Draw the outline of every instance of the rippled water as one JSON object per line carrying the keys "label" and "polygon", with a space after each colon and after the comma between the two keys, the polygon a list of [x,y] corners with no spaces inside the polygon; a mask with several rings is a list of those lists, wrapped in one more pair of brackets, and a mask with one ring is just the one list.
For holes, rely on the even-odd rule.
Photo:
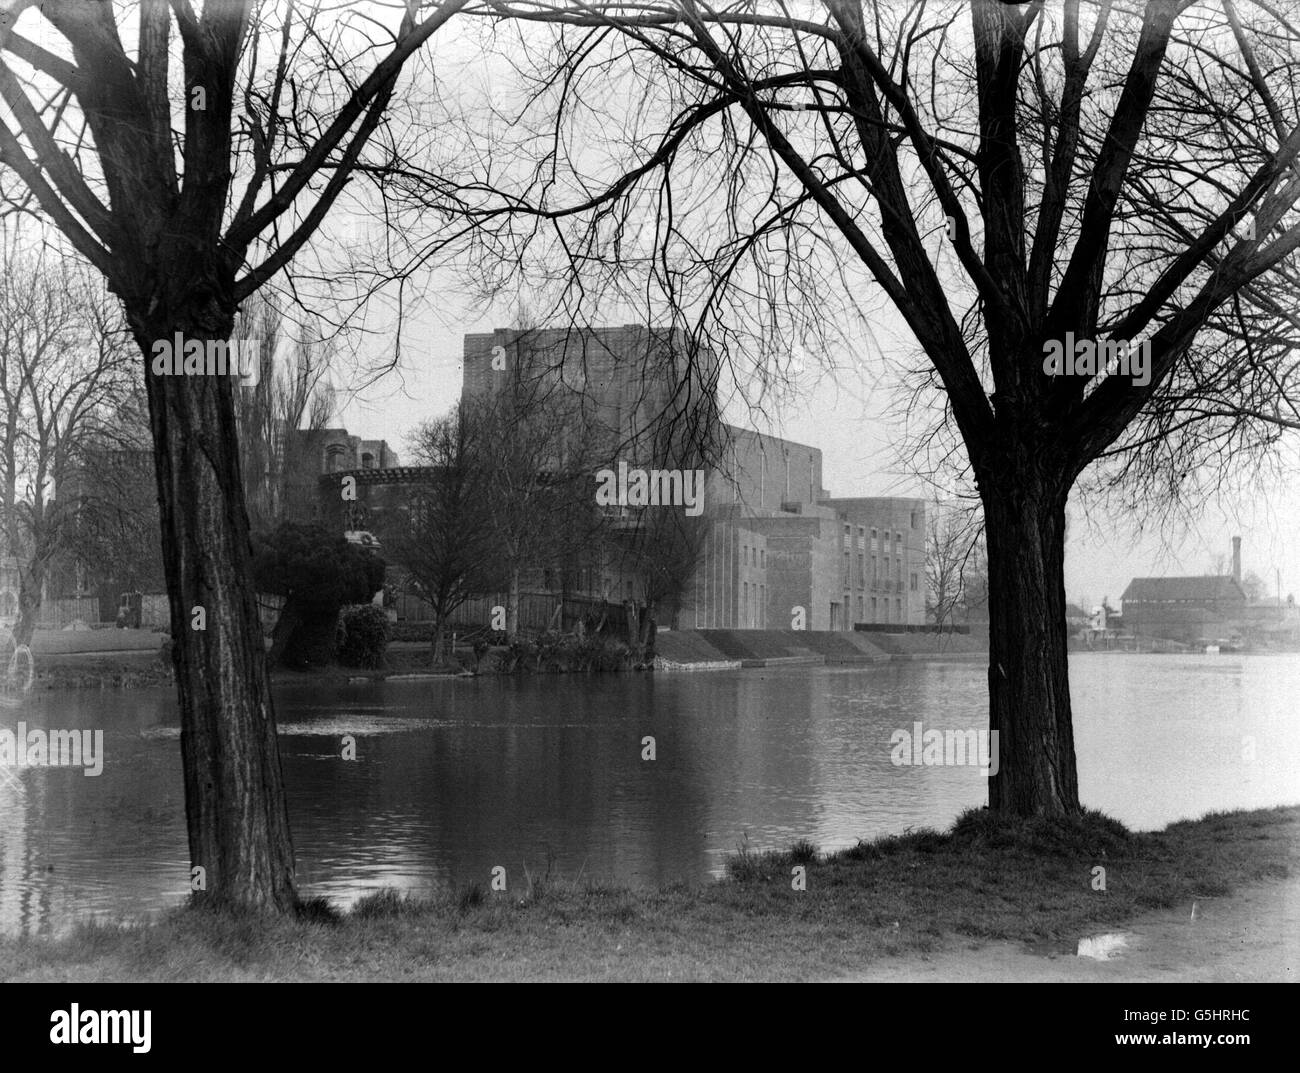
{"label": "rippled water", "polygon": [[[986,726],[985,668],[969,663],[894,663],[862,668],[798,668],[714,673],[413,681],[329,687],[278,686],[277,707],[301,887],[344,903],[385,885],[421,892],[487,878],[493,866],[504,865],[512,883],[552,861],[559,873],[650,885],[717,874],[724,856],[744,841],[756,848],[780,847],[802,837],[829,849],[919,825],[947,826],[961,809],[986,801],[986,783],[975,766],[894,766],[890,736],[896,731]],[[73,769],[0,769],[0,931],[56,930],[89,913],[118,916],[176,905],[187,891],[188,866],[175,697],[168,691],[51,692],[0,710],[0,727],[102,728],[106,757],[102,776],[90,778]],[[1300,656],[1136,656],[1100,653],[1071,658],[1082,799],[1138,829],[1213,810],[1300,802]],[[341,760],[345,734],[356,740],[357,761]],[[641,760],[646,735],[655,737],[656,760]]]}

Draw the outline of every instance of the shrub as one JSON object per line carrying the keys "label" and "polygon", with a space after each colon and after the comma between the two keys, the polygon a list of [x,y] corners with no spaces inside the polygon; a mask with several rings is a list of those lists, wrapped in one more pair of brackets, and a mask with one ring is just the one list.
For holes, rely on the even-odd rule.
{"label": "shrub", "polygon": [[269,659],[272,666],[280,664],[298,669],[328,664],[334,657],[340,607],[367,600],[383,587],[385,563],[372,553],[349,543],[343,536],[313,524],[284,523],[274,530],[254,537],[254,579],[260,593],[285,597],[275,627]]}
{"label": "shrub", "polygon": [[385,611],[376,605],[366,604],[346,608],[340,616],[339,629],[338,661],[344,665],[369,669],[374,669],[383,666],[389,634],[389,623]]}

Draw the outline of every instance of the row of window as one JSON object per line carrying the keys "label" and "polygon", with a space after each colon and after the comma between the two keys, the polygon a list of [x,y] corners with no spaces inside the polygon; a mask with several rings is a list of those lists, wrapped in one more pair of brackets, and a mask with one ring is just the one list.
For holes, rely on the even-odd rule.
{"label": "row of window", "polygon": [[765,549],[756,548],[744,544],[742,547],[744,565],[749,566],[757,566],[761,569],[766,569],[766,556]]}
{"label": "row of window", "polygon": [[[864,596],[859,594],[857,598],[857,614],[854,622],[865,622],[904,623],[903,601],[899,598],[894,599],[893,616],[891,620],[890,598],[884,597],[870,597],[870,619],[866,618],[866,605]],[[852,606],[849,593],[844,593],[844,606],[847,612]]]}
{"label": "row of window", "polygon": [[[902,584],[904,560],[900,557],[892,561],[887,555],[884,559],[884,584],[887,589],[892,583]],[[880,586],[882,580],[879,560],[874,554],[871,558],[871,587],[875,588]],[[859,552],[858,561],[857,588],[866,588],[866,568],[865,555]],[[851,583],[851,556],[846,550],[843,554],[843,574],[846,583]],[[912,591],[918,591],[919,575],[913,571],[910,575],[910,587]]]}
{"label": "row of window", "polygon": [[[872,528],[870,532],[870,550],[875,551],[880,550],[889,554],[891,541],[893,545],[892,551],[894,555],[902,555],[903,541],[903,534],[899,531],[884,530],[883,539],[878,528]],[[844,533],[844,544],[846,548],[853,545],[853,528],[851,524],[845,523],[843,527]],[[866,542],[866,526],[858,526],[856,546],[861,552]]]}

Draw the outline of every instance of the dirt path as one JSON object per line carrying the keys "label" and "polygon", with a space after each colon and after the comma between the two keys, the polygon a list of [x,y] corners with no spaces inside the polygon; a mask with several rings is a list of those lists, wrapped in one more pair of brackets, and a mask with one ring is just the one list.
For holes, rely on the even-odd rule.
{"label": "dirt path", "polygon": [[1107,960],[1097,960],[1067,952],[1074,944],[1041,944],[1038,951],[1023,943],[989,943],[966,948],[954,948],[881,962],[862,972],[835,978],[835,982],[1202,982],[1300,982],[1300,877],[1243,887],[1229,897],[1197,901],[1195,920],[1190,905],[1174,910],[1155,911],[1112,929],[1125,937],[1127,943]]}

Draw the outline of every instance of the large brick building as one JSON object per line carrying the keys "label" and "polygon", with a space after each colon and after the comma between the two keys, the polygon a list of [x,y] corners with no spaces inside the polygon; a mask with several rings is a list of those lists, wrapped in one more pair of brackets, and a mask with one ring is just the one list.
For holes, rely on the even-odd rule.
{"label": "large brick building", "polygon": [[[705,510],[711,524],[699,550],[695,571],[675,607],[659,609],[661,618],[684,628],[788,628],[800,617],[808,630],[850,630],[855,623],[922,624],[925,620],[924,562],[925,503],[915,498],[834,498],[822,485],[822,452],[815,447],[725,424],[718,418],[714,392],[718,368],[711,354],[692,354],[684,333],[630,325],[614,328],[518,331],[503,329],[464,337],[464,392],[467,397],[504,388],[514,376],[544,377],[555,390],[566,390],[580,403],[583,436],[607,445],[609,459],[620,458],[632,466],[674,466],[678,455],[694,457],[706,472]],[[613,600],[642,599],[639,579],[620,565],[616,544],[602,554],[594,595]],[[665,440],[656,430],[668,426],[678,438]]]}
{"label": "large brick building", "polygon": [[[736,531],[735,573],[728,583],[718,583],[718,564],[707,556],[701,568],[708,584],[696,583],[685,593],[679,624],[687,628],[788,628],[800,618],[808,630],[851,630],[856,623],[920,625],[925,622],[925,502],[919,499],[865,497],[835,498],[822,487],[822,453],[816,447],[723,425],[725,448],[709,483],[709,497],[718,518]],[[762,575],[749,578],[737,573],[750,568],[756,557]]]}

